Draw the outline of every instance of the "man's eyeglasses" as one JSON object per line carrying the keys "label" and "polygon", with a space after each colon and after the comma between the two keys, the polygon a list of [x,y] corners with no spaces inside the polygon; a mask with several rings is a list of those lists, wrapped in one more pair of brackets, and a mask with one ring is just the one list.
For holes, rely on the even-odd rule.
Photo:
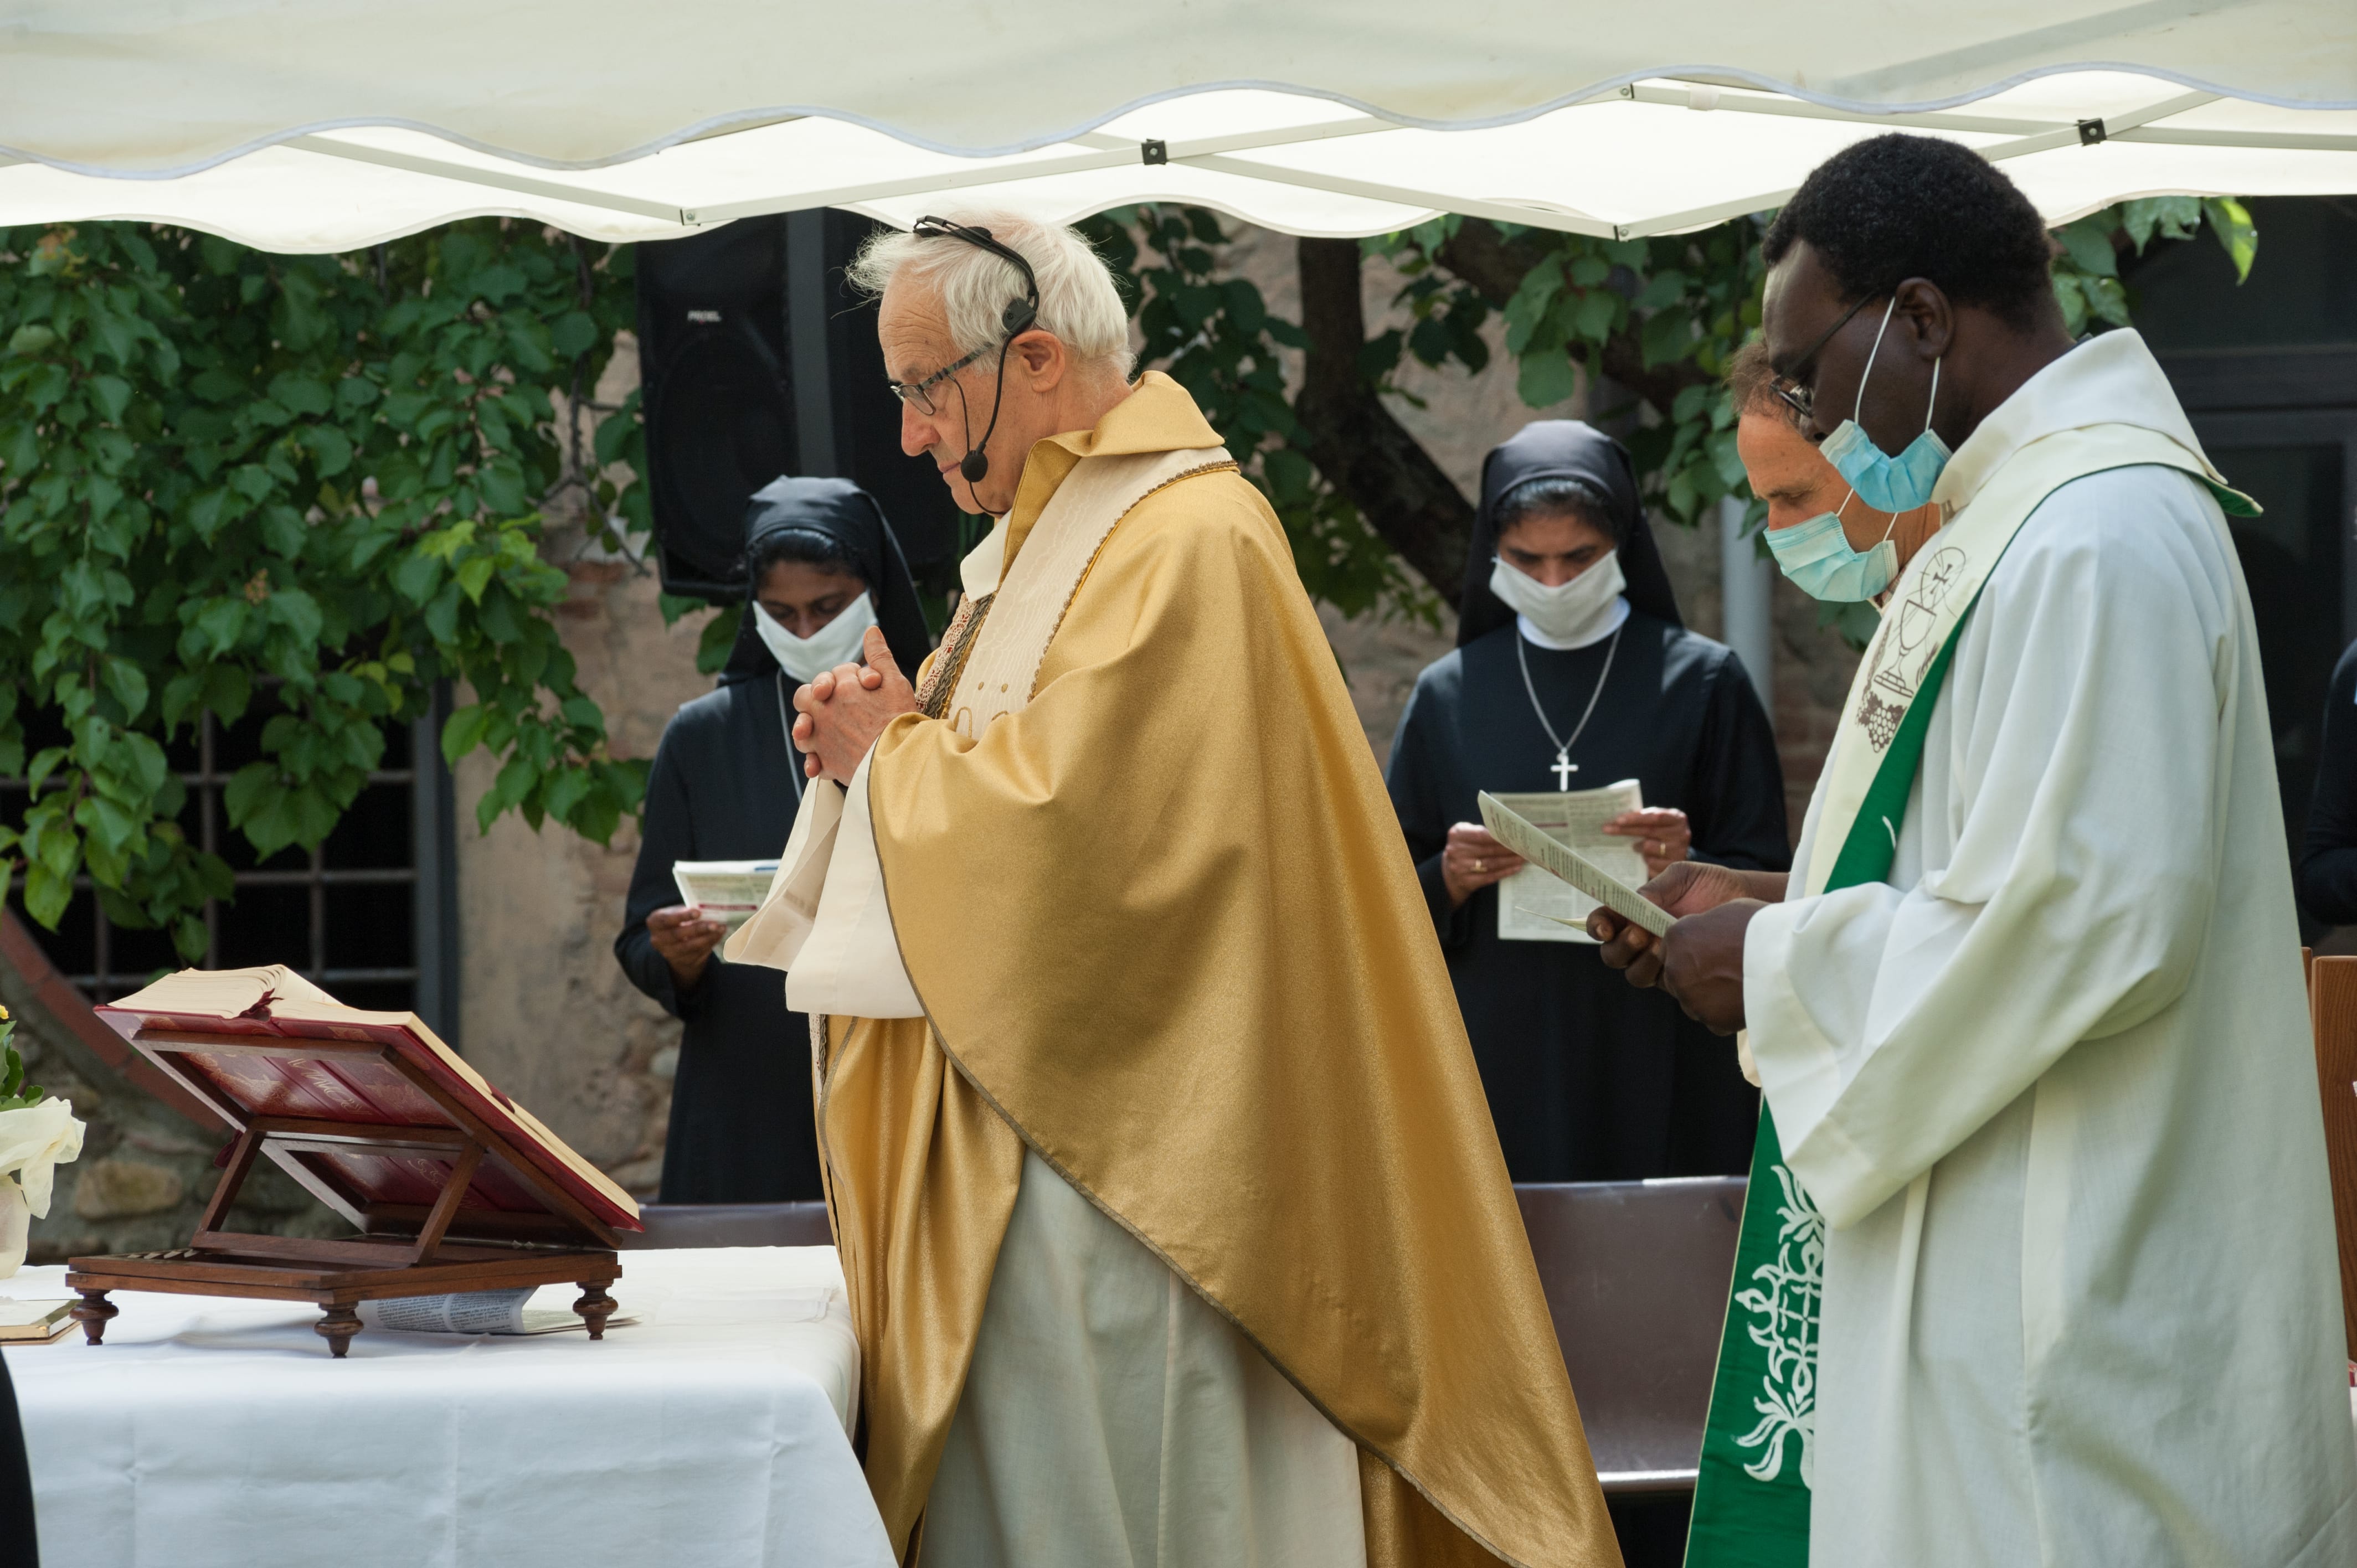
{"label": "man's eyeglasses", "polygon": [[1814,363],[1823,348],[1876,295],[1869,295],[1856,302],[1798,358],[1791,371],[1778,372],[1770,385],[1774,394],[1804,421],[1813,419]]}
{"label": "man's eyeglasses", "polygon": [[[894,396],[929,416],[942,412],[934,403],[931,389],[987,355],[994,346],[1000,350],[999,369],[1003,386],[1006,349],[1014,339],[1036,325],[1039,308],[1039,292],[1033,269],[1022,254],[997,241],[987,228],[959,224],[932,215],[919,218],[909,231],[917,240],[951,239],[992,253],[1012,266],[1023,280],[1024,295],[1005,306],[1001,318],[1003,341],[974,351],[915,383],[887,382]],[[994,432],[998,413],[996,400],[990,426]]]}
{"label": "man's eyeglasses", "polygon": [[928,417],[942,412],[934,404],[932,389],[985,356],[990,350],[986,348],[969,353],[913,384],[892,380],[887,383],[892,394],[905,403],[912,405]]}

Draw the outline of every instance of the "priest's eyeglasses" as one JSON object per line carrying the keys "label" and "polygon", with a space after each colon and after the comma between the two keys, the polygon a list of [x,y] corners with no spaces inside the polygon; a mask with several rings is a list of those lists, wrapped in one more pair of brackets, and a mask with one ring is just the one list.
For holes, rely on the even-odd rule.
{"label": "priest's eyeglasses", "polygon": [[913,383],[891,381],[887,383],[892,394],[905,403],[912,405],[923,415],[935,415],[942,411],[936,406],[932,389],[985,357],[991,351],[988,347],[969,353],[949,365]]}
{"label": "priest's eyeglasses", "polygon": [[1854,303],[1793,362],[1792,370],[1777,372],[1770,385],[1775,395],[1805,422],[1813,418],[1814,364],[1824,347],[1871,300],[1880,295],[1869,295]]}

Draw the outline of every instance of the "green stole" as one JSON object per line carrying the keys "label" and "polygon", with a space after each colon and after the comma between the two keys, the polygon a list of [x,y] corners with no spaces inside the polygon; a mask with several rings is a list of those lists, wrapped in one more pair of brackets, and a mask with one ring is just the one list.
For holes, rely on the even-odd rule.
{"label": "green stole", "polygon": [[[2056,488],[2109,468],[2149,464],[2175,467],[2205,484],[2231,515],[2256,515],[2256,505],[2228,488],[2202,456],[2145,427],[2101,424],[2029,443],[1995,472],[1971,503],[1921,549],[1897,581],[1880,627],[1858,668],[1828,765],[1811,865],[1794,869],[1803,897],[1888,879],[1935,704],[1967,615],[2018,530]],[[1823,1299],[1825,1221],[1791,1170],[1764,1096],[1702,1451],[1685,1558],[1686,1568],[1804,1568],[1809,1557],[1818,1338]]]}

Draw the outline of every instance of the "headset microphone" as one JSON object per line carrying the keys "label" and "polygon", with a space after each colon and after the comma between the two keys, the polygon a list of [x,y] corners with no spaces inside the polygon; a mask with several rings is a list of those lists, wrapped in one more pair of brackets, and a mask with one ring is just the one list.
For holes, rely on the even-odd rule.
{"label": "headset microphone", "polygon": [[949,237],[990,252],[1015,266],[1023,279],[1027,295],[1009,302],[1002,312],[1002,339],[996,370],[992,414],[981,441],[974,445],[959,461],[959,472],[971,487],[987,477],[991,465],[985,449],[995,431],[1002,405],[1006,358],[1014,338],[1036,325],[1039,307],[1039,290],[1032,268],[1018,252],[997,242],[986,229],[959,225],[928,215],[912,226],[912,232],[920,238]]}

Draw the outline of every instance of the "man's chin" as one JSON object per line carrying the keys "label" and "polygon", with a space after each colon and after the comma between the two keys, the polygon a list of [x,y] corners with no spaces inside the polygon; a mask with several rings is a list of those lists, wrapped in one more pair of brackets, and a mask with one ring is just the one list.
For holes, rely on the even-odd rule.
{"label": "man's chin", "polygon": [[975,486],[965,479],[956,460],[939,466],[940,477],[962,511],[979,514],[984,505]]}

